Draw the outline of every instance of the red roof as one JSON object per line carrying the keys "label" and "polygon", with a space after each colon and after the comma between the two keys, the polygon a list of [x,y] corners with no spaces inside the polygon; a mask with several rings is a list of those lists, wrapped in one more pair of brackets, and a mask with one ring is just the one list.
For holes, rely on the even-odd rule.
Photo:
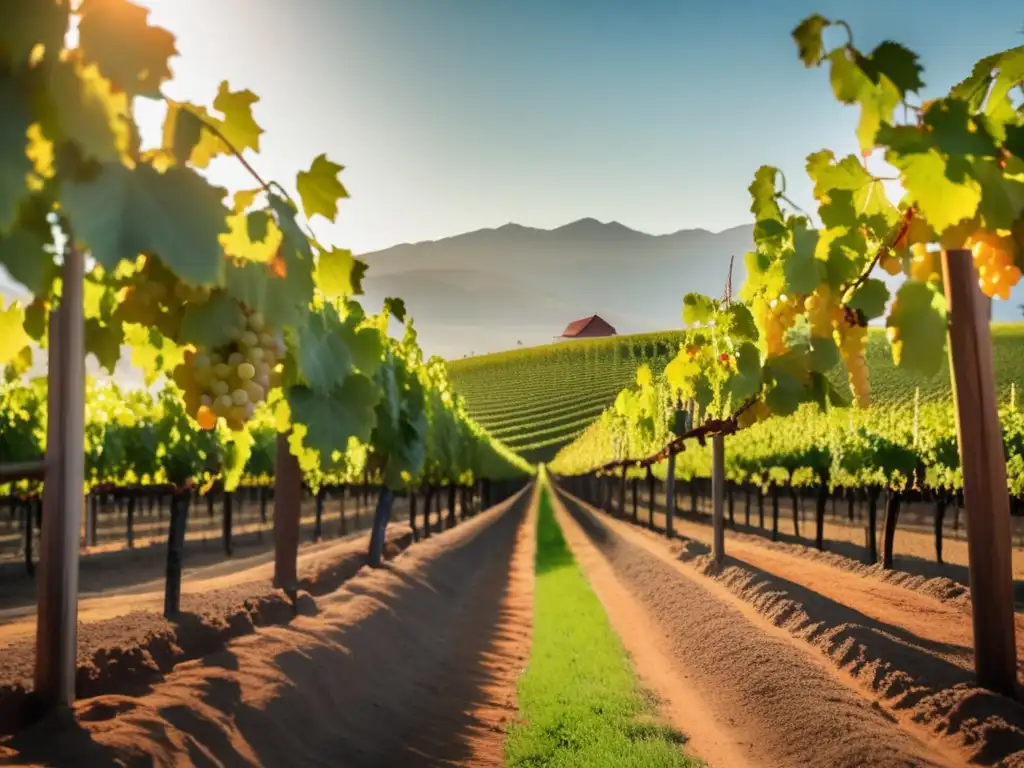
{"label": "red roof", "polygon": [[594,315],[571,322],[566,328],[561,337],[563,338],[578,337],[595,337],[616,335],[616,330],[604,320],[596,315]]}

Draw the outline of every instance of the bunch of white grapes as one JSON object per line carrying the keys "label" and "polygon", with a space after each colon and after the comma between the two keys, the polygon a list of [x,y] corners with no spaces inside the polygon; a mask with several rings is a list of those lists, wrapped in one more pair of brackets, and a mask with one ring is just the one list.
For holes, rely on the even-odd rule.
{"label": "bunch of white grapes", "polygon": [[277,376],[275,370],[285,353],[285,346],[281,334],[274,334],[265,328],[263,317],[257,312],[246,312],[243,327],[232,327],[230,334],[233,340],[229,344],[210,350],[201,349],[186,357],[183,374],[192,380],[184,383],[183,388],[195,396],[195,416],[202,429],[214,429],[219,418],[224,418],[231,429],[240,430],[253,415],[256,406],[265,400],[270,388],[276,384]]}

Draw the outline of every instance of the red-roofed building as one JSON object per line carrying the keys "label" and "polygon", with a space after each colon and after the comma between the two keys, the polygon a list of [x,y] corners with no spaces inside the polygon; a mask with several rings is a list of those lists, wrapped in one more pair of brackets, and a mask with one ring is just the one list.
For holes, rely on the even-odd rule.
{"label": "red-roofed building", "polygon": [[566,328],[562,335],[555,338],[562,339],[591,338],[612,336],[616,335],[616,329],[597,315],[594,315],[571,322]]}

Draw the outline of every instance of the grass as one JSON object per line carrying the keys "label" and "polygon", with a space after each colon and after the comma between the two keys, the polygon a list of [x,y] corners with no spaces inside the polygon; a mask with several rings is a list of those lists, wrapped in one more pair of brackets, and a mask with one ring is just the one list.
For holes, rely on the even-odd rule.
{"label": "grass", "polygon": [[653,710],[640,691],[622,645],[612,629],[600,603],[571,554],[553,514],[547,488],[541,492],[537,539],[533,640],[529,665],[517,688],[521,723],[512,728],[506,746],[506,765],[514,768],[532,766],[624,767],[699,766],[699,762],[681,753],[682,736],[655,722]]}
{"label": "grass", "polygon": [[[550,462],[562,447],[572,442],[604,408],[611,406],[620,389],[633,383],[637,365],[647,362],[656,374],[665,369],[681,336],[679,330],[659,333],[605,338],[520,349],[450,362],[449,368],[455,390],[464,396],[471,417],[530,462]],[[944,368],[935,376],[928,378],[907,374],[895,367],[884,330],[874,328],[869,337],[868,358],[873,402],[885,406],[912,404],[915,390],[920,388],[922,402],[950,401],[951,393],[948,371]],[[1008,401],[1011,382],[1024,387],[1024,323],[993,323],[992,328],[993,358],[1001,402]],[[832,379],[841,381],[845,374],[837,372]]]}

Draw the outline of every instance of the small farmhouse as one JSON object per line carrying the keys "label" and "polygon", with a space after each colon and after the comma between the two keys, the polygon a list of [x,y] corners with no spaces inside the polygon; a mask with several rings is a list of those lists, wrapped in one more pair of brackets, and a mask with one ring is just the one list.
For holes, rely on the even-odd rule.
{"label": "small farmhouse", "polygon": [[616,329],[596,314],[572,322],[568,325],[562,335],[555,338],[561,340],[615,336]]}

